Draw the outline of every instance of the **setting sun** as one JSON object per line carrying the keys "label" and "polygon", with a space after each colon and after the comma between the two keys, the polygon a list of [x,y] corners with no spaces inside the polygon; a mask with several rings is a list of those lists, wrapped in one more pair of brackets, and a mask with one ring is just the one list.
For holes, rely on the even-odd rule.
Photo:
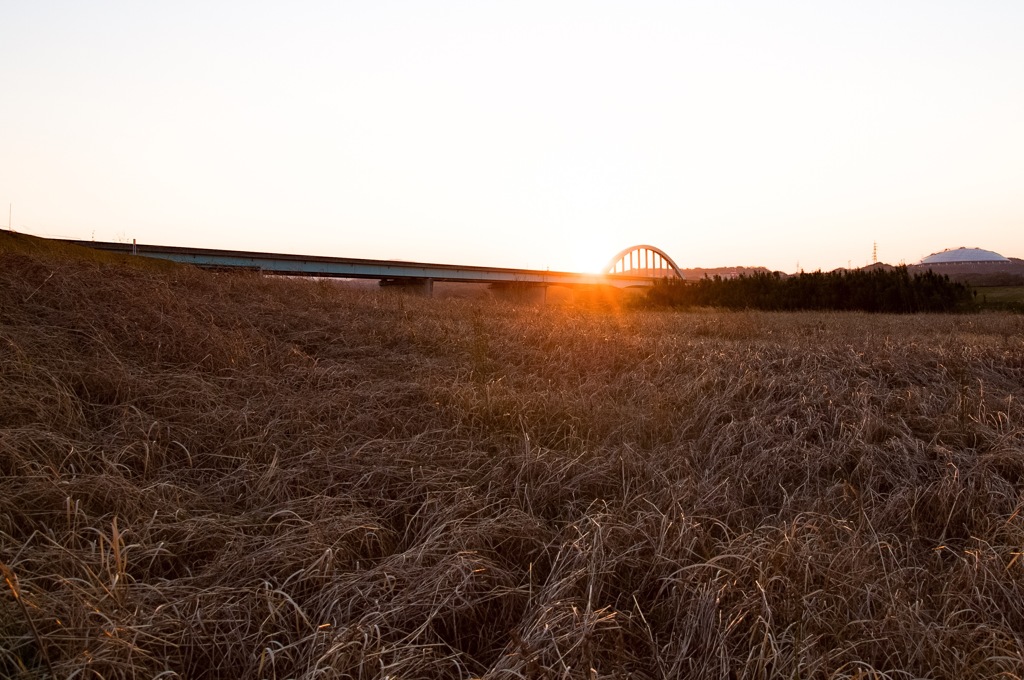
{"label": "setting sun", "polygon": [[602,244],[590,242],[582,242],[572,247],[568,260],[568,268],[572,271],[587,273],[602,273],[604,267],[615,253],[615,249],[610,250]]}
{"label": "setting sun", "polygon": [[631,244],[630,239],[638,239],[639,235],[631,234],[628,228],[616,229],[596,226],[590,230],[575,228],[553,236],[549,241],[550,259],[543,264],[553,270],[561,270],[585,273],[601,273],[615,254]]}

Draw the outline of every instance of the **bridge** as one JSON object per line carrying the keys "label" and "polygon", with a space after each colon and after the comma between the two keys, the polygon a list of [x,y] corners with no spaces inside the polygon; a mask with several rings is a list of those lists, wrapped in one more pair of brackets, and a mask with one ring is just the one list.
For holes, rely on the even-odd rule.
{"label": "bridge", "polygon": [[618,253],[599,274],[543,270],[475,266],[287,254],[124,243],[70,240],[66,242],[104,251],[155,258],[212,269],[226,270],[239,269],[279,275],[368,279],[378,279],[383,286],[394,285],[416,288],[429,295],[435,282],[469,282],[546,287],[552,285],[574,286],[587,285],[603,285],[623,288],[649,286],[660,278],[683,278],[678,266],[664,251],[649,245],[632,246]]}

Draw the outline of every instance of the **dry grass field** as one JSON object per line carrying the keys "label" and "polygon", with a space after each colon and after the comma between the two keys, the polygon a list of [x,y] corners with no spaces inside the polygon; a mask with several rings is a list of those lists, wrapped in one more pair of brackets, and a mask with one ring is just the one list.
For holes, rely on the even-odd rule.
{"label": "dry grass field", "polygon": [[330,284],[81,259],[72,251],[24,253],[0,248],[0,676],[80,678],[1021,678],[1024,666],[1024,316],[907,316],[636,311],[605,305],[519,306],[494,300],[430,299],[341,289]]}

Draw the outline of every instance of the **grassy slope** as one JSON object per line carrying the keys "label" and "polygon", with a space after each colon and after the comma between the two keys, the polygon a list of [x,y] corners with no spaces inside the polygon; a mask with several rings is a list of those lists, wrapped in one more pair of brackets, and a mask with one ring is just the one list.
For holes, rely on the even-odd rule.
{"label": "grassy slope", "polygon": [[322,284],[78,260],[68,253],[0,253],[0,556],[7,584],[0,598],[0,674],[85,672],[82,677],[351,677],[853,677],[874,670],[932,677],[990,677],[1024,668],[1024,493],[1024,317],[596,312],[344,291]]}
{"label": "grassy slope", "polygon": [[1024,306],[1024,286],[979,286],[974,288],[977,294],[977,299],[984,304],[993,305],[1009,305]]}
{"label": "grassy slope", "polygon": [[127,265],[134,269],[170,272],[180,267],[176,264],[165,260],[127,256],[84,247],[57,240],[42,238],[7,230],[0,229],[0,253],[28,255],[53,260],[70,260],[112,265]]}

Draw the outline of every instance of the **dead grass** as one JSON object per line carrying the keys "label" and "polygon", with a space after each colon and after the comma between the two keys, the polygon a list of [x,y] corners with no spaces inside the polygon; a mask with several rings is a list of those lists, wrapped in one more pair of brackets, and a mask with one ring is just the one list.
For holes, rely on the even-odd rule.
{"label": "dead grass", "polygon": [[0,548],[0,675],[13,677],[350,678],[769,678],[1015,678],[1024,669],[1024,434],[1024,317],[1005,315],[903,317],[813,314],[621,312],[614,305],[522,306],[486,300],[435,300],[341,290],[331,284],[207,274],[182,267],[157,269],[9,249],[0,253]]}

